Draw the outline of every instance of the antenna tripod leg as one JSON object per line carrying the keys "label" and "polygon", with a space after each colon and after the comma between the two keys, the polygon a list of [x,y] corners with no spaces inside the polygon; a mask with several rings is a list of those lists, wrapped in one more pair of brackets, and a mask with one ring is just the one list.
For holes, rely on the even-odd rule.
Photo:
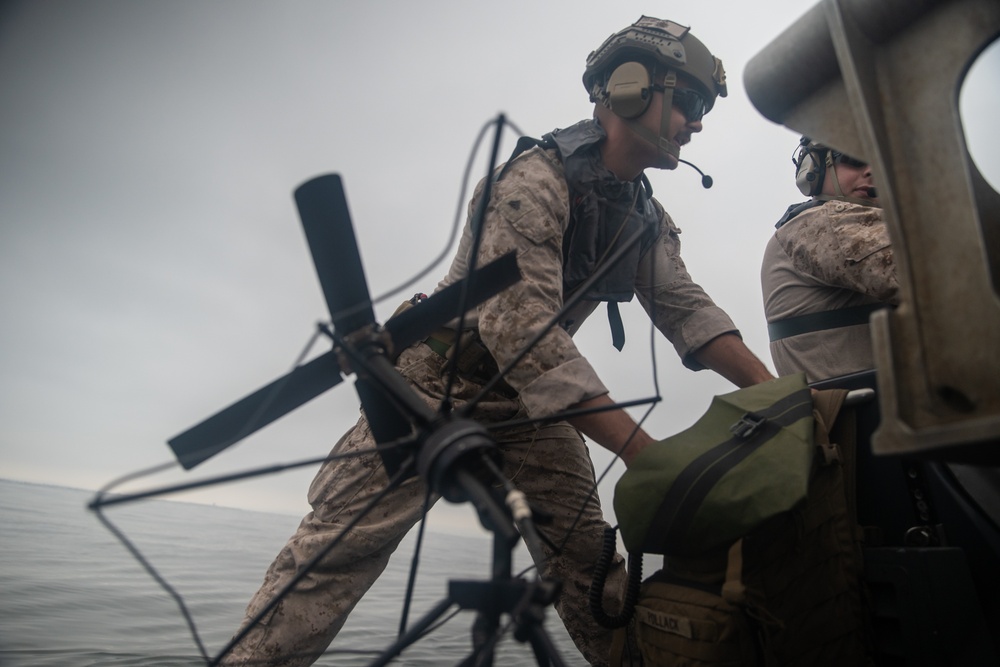
{"label": "antenna tripod leg", "polygon": [[543,626],[544,608],[554,601],[560,589],[559,583],[542,580],[528,581],[519,579],[495,579],[489,582],[469,581],[449,581],[449,597],[464,609],[475,609],[479,611],[474,629],[476,651],[460,664],[464,667],[489,667],[492,663],[493,650],[496,643],[500,617],[505,613],[510,615],[515,625],[514,637],[519,641],[529,643],[540,667],[563,667],[565,664]]}
{"label": "antenna tripod leg", "polygon": [[456,603],[450,597],[444,599],[393,643],[374,661],[368,667],[381,667],[388,664],[406,648],[415,642],[450,608]]}
{"label": "antenna tripod leg", "polygon": [[474,652],[461,663],[462,667],[492,667],[494,648],[499,637],[501,616],[510,615],[515,627],[514,635],[517,640],[530,643],[537,662],[542,667],[561,667],[565,665],[543,627],[544,609],[555,601],[562,586],[557,582],[538,578],[532,581],[512,577],[513,549],[521,537],[511,520],[491,491],[478,477],[459,466],[441,476],[450,478],[454,488],[460,488],[479,512],[484,525],[493,532],[493,554],[492,577],[489,581],[449,580],[448,595],[372,663],[370,667],[380,667],[387,664],[408,646],[416,641],[453,605],[478,612],[473,631]]}

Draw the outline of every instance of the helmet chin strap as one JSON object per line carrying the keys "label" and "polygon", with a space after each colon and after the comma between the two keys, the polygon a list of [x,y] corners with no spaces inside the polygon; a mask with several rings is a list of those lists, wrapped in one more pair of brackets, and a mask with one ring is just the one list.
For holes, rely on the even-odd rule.
{"label": "helmet chin strap", "polygon": [[825,199],[834,199],[867,206],[872,206],[881,207],[874,199],[866,199],[849,196],[844,194],[839,183],[839,180],[836,169],[836,165],[832,158],[829,150],[827,150],[826,157],[826,168],[828,172],[832,172],[834,187],[836,195],[831,197],[826,195],[820,195],[816,198]]}
{"label": "helmet chin strap", "polygon": [[832,172],[834,188],[838,197],[845,197],[845,196],[841,189],[835,163],[832,157],[832,152],[828,149],[825,156],[826,168],[828,171]]}
{"label": "helmet chin strap", "polygon": [[663,96],[659,134],[654,133],[644,126],[636,119],[624,119],[631,131],[643,140],[657,149],[661,157],[672,156],[675,160],[679,159],[679,147],[669,138],[670,126],[672,114],[672,97],[676,82],[676,73],[672,70],[667,70],[662,86],[656,86],[656,91],[662,88]]}

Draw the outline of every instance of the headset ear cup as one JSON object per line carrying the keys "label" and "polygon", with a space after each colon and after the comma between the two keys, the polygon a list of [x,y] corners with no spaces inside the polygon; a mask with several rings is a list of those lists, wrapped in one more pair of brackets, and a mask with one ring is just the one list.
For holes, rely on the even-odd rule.
{"label": "headset ear cup", "polygon": [[815,196],[821,192],[825,173],[825,161],[817,158],[822,158],[826,156],[818,155],[812,150],[805,149],[801,152],[796,174],[796,184],[800,192],[806,196]]}
{"label": "headset ear cup", "polygon": [[646,67],[638,62],[631,61],[619,65],[612,73],[608,80],[606,89],[607,93],[606,104],[615,114],[623,118],[632,119],[642,115],[650,105],[652,94],[652,90],[649,73]]}

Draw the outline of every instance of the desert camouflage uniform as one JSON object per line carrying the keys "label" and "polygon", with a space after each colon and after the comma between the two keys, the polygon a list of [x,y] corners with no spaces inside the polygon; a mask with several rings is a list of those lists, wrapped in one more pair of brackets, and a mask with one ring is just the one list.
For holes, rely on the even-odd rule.
{"label": "desert camouflage uniform", "polygon": [[[761,273],[762,290],[767,321],[772,322],[795,316],[879,303],[898,304],[898,286],[892,250],[880,208],[834,199],[800,213],[779,227],[765,249]],[[859,324],[799,334],[770,342],[770,352],[779,376],[804,371],[811,382],[874,368],[869,325]]]}
{"label": "desert camouflage uniform", "polygon": [[[568,187],[557,153],[534,148],[520,156],[495,187],[486,217],[479,266],[512,249],[517,252],[523,281],[483,304],[468,320],[502,367],[562,306],[563,237],[569,223]],[[571,537],[559,555],[547,551],[546,575],[561,581],[564,589],[555,607],[577,646],[591,665],[607,665],[611,632],[597,625],[589,612],[587,596],[606,525],[598,499],[589,495],[595,484],[593,466],[582,436],[566,422],[493,432],[503,453],[505,473],[539,511],[552,514],[552,523],[540,529],[559,544],[576,521]],[[426,486],[414,477],[383,499],[377,510],[346,534],[344,541],[244,640],[225,664],[305,665],[329,645],[360,598],[382,572],[396,546],[420,516]],[[546,416],[608,391],[570,337],[597,304],[585,302],[549,333],[507,377],[510,387],[495,392],[479,405],[473,417],[484,423],[504,421],[517,415]],[[635,288],[638,298],[690,368],[700,368],[689,354],[720,334],[737,331],[729,317],[692,281],[680,257],[678,231],[663,214],[660,235],[640,261]],[[261,588],[248,607],[248,618],[264,607],[304,562],[331,540],[388,481],[379,456],[371,455],[324,464],[310,488],[309,499],[313,509],[272,565]],[[436,406],[444,390],[444,359],[422,342],[402,353],[396,366],[429,404]],[[336,446],[337,453],[369,448],[374,444],[364,415]],[[623,560],[618,556],[605,588],[606,610],[619,610],[625,582]],[[442,286],[460,278],[467,264],[471,235],[467,226],[455,263]],[[453,390],[457,407],[478,392],[482,382],[466,375]],[[469,208],[474,211],[481,187]]]}

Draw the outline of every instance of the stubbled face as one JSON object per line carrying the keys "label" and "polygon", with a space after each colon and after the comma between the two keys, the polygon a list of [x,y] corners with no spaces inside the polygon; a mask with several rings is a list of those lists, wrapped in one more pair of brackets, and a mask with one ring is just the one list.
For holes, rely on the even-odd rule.
{"label": "stubbled face", "polygon": [[[870,166],[848,157],[833,154],[832,167],[827,168],[821,193],[832,196],[845,196],[870,201],[877,204],[878,200]],[[837,189],[839,184],[839,193]]]}
{"label": "stubbled face", "polygon": [[[690,142],[693,134],[702,131],[703,126],[701,120],[689,121],[677,105],[672,107],[669,119],[669,124],[665,134],[661,133],[662,115],[662,109],[664,93],[657,91],[653,95],[650,105],[644,114],[639,118],[639,122],[652,132],[669,142],[674,144],[678,151],[685,145]],[[649,160],[650,166],[660,169],[675,169],[679,164],[676,157],[659,150],[655,147],[649,146],[650,153]],[[678,79],[676,88],[687,88],[686,82]]]}

